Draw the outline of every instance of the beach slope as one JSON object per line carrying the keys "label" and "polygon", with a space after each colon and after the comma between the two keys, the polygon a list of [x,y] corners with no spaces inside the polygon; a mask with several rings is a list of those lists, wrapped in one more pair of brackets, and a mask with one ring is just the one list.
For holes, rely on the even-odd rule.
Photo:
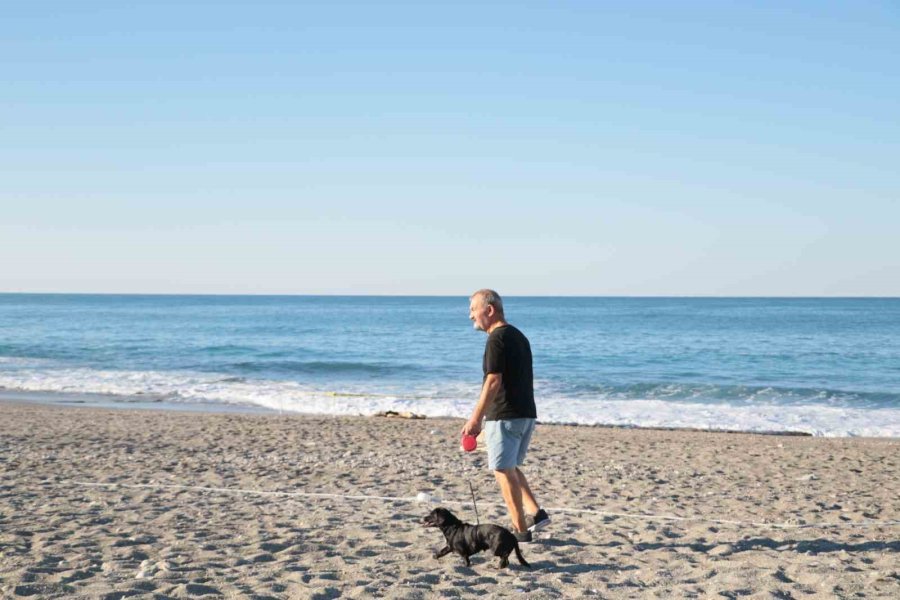
{"label": "beach slope", "polygon": [[522,549],[533,570],[516,565],[498,571],[494,558],[476,554],[469,569],[453,554],[436,561],[431,554],[444,544],[440,532],[417,523],[434,505],[414,501],[419,492],[442,496],[441,504],[474,523],[469,484],[475,489],[481,522],[508,523],[483,452],[463,454],[457,444],[462,421],[200,413],[60,407],[0,402],[0,596],[7,598],[452,598],[456,597],[603,598],[741,597],[756,598],[900,598],[900,441],[893,439],[823,438],[539,425],[524,470],[554,522]]}

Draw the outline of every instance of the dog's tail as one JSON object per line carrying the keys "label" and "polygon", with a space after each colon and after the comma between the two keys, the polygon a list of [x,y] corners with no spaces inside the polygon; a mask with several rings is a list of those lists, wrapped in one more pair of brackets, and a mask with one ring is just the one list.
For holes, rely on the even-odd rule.
{"label": "dog's tail", "polygon": [[514,548],[516,557],[520,564],[530,569],[532,568],[530,564],[526,561],[521,552],[519,547],[518,540]]}

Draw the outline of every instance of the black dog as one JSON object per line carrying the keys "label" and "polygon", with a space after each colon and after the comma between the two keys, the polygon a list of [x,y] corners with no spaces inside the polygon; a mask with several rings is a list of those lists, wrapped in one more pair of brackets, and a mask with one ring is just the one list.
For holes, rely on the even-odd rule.
{"label": "black dog", "polygon": [[508,556],[514,551],[519,562],[526,567],[531,568],[520,552],[518,541],[510,531],[498,525],[482,525],[474,526],[462,522],[449,511],[442,508],[436,508],[420,522],[427,527],[437,527],[442,531],[446,539],[447,545],[434,554],[434,558],[438,559],[451,552],[455,552],[464,558],[466,566],[470,566],[470,556],[484,550],[490,549],[494,555],[500,557],[499,568],[506,568],[509,564]]}

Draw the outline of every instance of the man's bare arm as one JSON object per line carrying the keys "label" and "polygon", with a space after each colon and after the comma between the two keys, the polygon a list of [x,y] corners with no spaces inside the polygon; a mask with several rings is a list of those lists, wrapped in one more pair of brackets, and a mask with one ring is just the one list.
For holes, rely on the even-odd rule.
{"label": "man's bare arm", "polygon": [[478,435],[482,428],[481,424],[484,416],[493,401],[502,387],[502,373],[488,373],[484,382],[479,400],[471,416],[462,429],[462,435]]}

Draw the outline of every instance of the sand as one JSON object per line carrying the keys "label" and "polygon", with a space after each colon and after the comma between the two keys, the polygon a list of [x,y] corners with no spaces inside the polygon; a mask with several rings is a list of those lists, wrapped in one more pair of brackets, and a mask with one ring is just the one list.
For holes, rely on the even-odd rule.
{"label": "sand", "polygon": [[498,571],[495,558],[476,554],[469,569],[453,554],[436,561],[431,554],[443,544],[440,532],[417,523],[434,505],[411,500],[421,492],[442,495],[444,505],[469,522],[474,520],[468,485],[475,487],[481,522],[509,523],[484,453],[462,454],[457,435],[463,421],[200,413],[61,407],[0,402],[0,595],[4,598],[502,598],[681,598],[900,598],[900,439],[841,439],[539,425],[524,471],[554,522],[522,549],[533,570],[516,565]]}

